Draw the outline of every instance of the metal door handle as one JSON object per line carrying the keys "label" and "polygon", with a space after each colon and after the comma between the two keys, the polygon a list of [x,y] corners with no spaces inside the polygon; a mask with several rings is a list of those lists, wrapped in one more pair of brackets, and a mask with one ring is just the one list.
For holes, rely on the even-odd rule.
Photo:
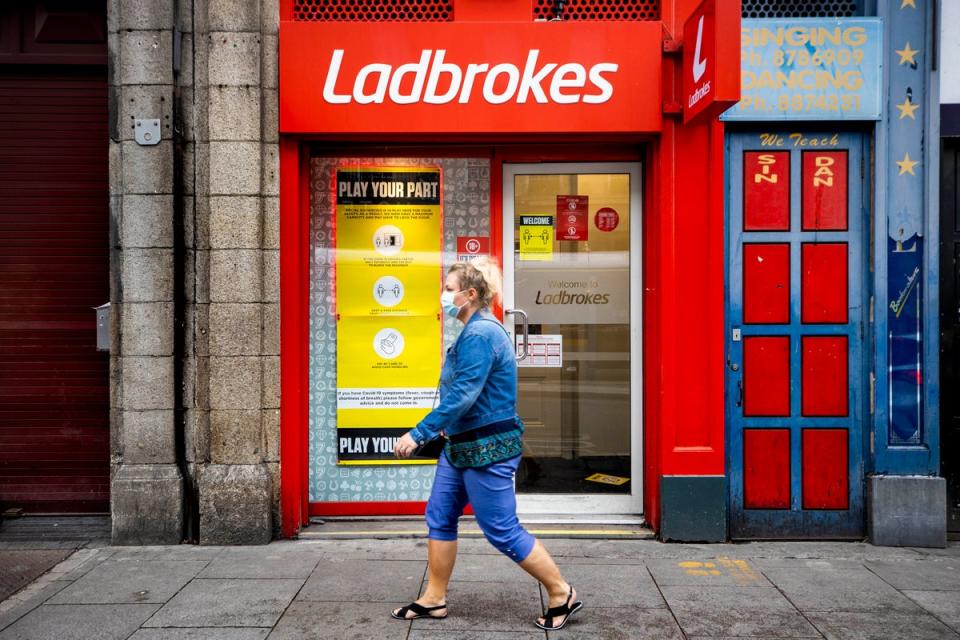
{"label": "metal door handle", "polygon": [[737,384],[738,390],[738,394],[736,403],[736,407],[742,407],[743,401],[743,386],[742,379],[738,379]]}
{"label": "metal door handle", "polygon": [[529,336],[528,317],[525,311],[518,309],[510,309],[504,311],[504,315],[516,314],[520,317],[522,325],[523,339],[523,345],[521,355],[515,358],[518,363],[528,357],[529,353]]}

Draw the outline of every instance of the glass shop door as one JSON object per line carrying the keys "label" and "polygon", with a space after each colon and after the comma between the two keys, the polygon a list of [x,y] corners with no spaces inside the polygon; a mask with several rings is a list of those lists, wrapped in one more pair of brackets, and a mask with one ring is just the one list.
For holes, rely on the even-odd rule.
{"label": "glass shop door", "polygon": [[641,166],[637,163],[545,163],[537,164],[504,164],[504,321],[516,340],[519,371],[518,410],[526,426],[524,458],[516,478],[520,512],[524,514],[639,514],[642,509],[642,455]]}

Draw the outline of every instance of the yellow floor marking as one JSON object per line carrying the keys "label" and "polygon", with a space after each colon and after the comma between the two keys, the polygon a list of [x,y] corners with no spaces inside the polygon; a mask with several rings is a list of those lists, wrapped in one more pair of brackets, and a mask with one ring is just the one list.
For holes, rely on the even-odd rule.
{"label": "yellow floor marking", "polygon": [[711,562],[687,561],[679,562],[679,567],[686,569],[687,575],[704,576],[718,576],[721,572],[715,568],[715,564]]}
{"label": "yellow floor marking", "polygon": [[732,560],[725,556],[721,556],[716,559],[737,582],[744,584],[754,583],[759,581],[759,577],[750,567],[746,561],[742,560]]}

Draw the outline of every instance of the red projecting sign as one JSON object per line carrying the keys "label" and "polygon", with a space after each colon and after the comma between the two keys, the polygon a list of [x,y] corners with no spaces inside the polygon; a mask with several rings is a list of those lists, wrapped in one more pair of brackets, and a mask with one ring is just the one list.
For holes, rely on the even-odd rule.
{"label": "red projecting sign", "polygon": [[683,101],[684,123],[688,123],[702,114],[712,118],[736,104],[740,98],[740,0],[703,0],[683,25]]}

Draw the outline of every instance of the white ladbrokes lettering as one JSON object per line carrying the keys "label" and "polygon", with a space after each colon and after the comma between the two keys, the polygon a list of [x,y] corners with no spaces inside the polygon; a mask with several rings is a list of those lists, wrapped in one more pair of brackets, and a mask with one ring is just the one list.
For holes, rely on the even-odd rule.
{"label": "white ladbrokes lettering", "polygon": [[[597,63],[588,69],[579,63],[539,63],[540,50],[530,49],[523,71],[512,63],[502,63],[491,66],[485,63],[461,65],[445,61],[446,50],[422,49],[419,61],[397,66],[376,62],[362,66],[354,79],[351,93],[338,93],[339,76],[344,56],[344,49],[335,49],[332,54],[323,89],[323,99],[329,104],[381,104],[388,100],[396,104],[411,104],[420,102],[439,105],[453,102],[470,103],[474,87],[479,87],[484,100],[491,104],[503,104],[511,101],[524,105],[530,96],[538,103],[572,104],[582,102],[588,104],[603,104],[613,96],[614,88],[606,74],[616,74],[619,64],[606,62]],[[549,78],[549,84],[543,84]]]}

